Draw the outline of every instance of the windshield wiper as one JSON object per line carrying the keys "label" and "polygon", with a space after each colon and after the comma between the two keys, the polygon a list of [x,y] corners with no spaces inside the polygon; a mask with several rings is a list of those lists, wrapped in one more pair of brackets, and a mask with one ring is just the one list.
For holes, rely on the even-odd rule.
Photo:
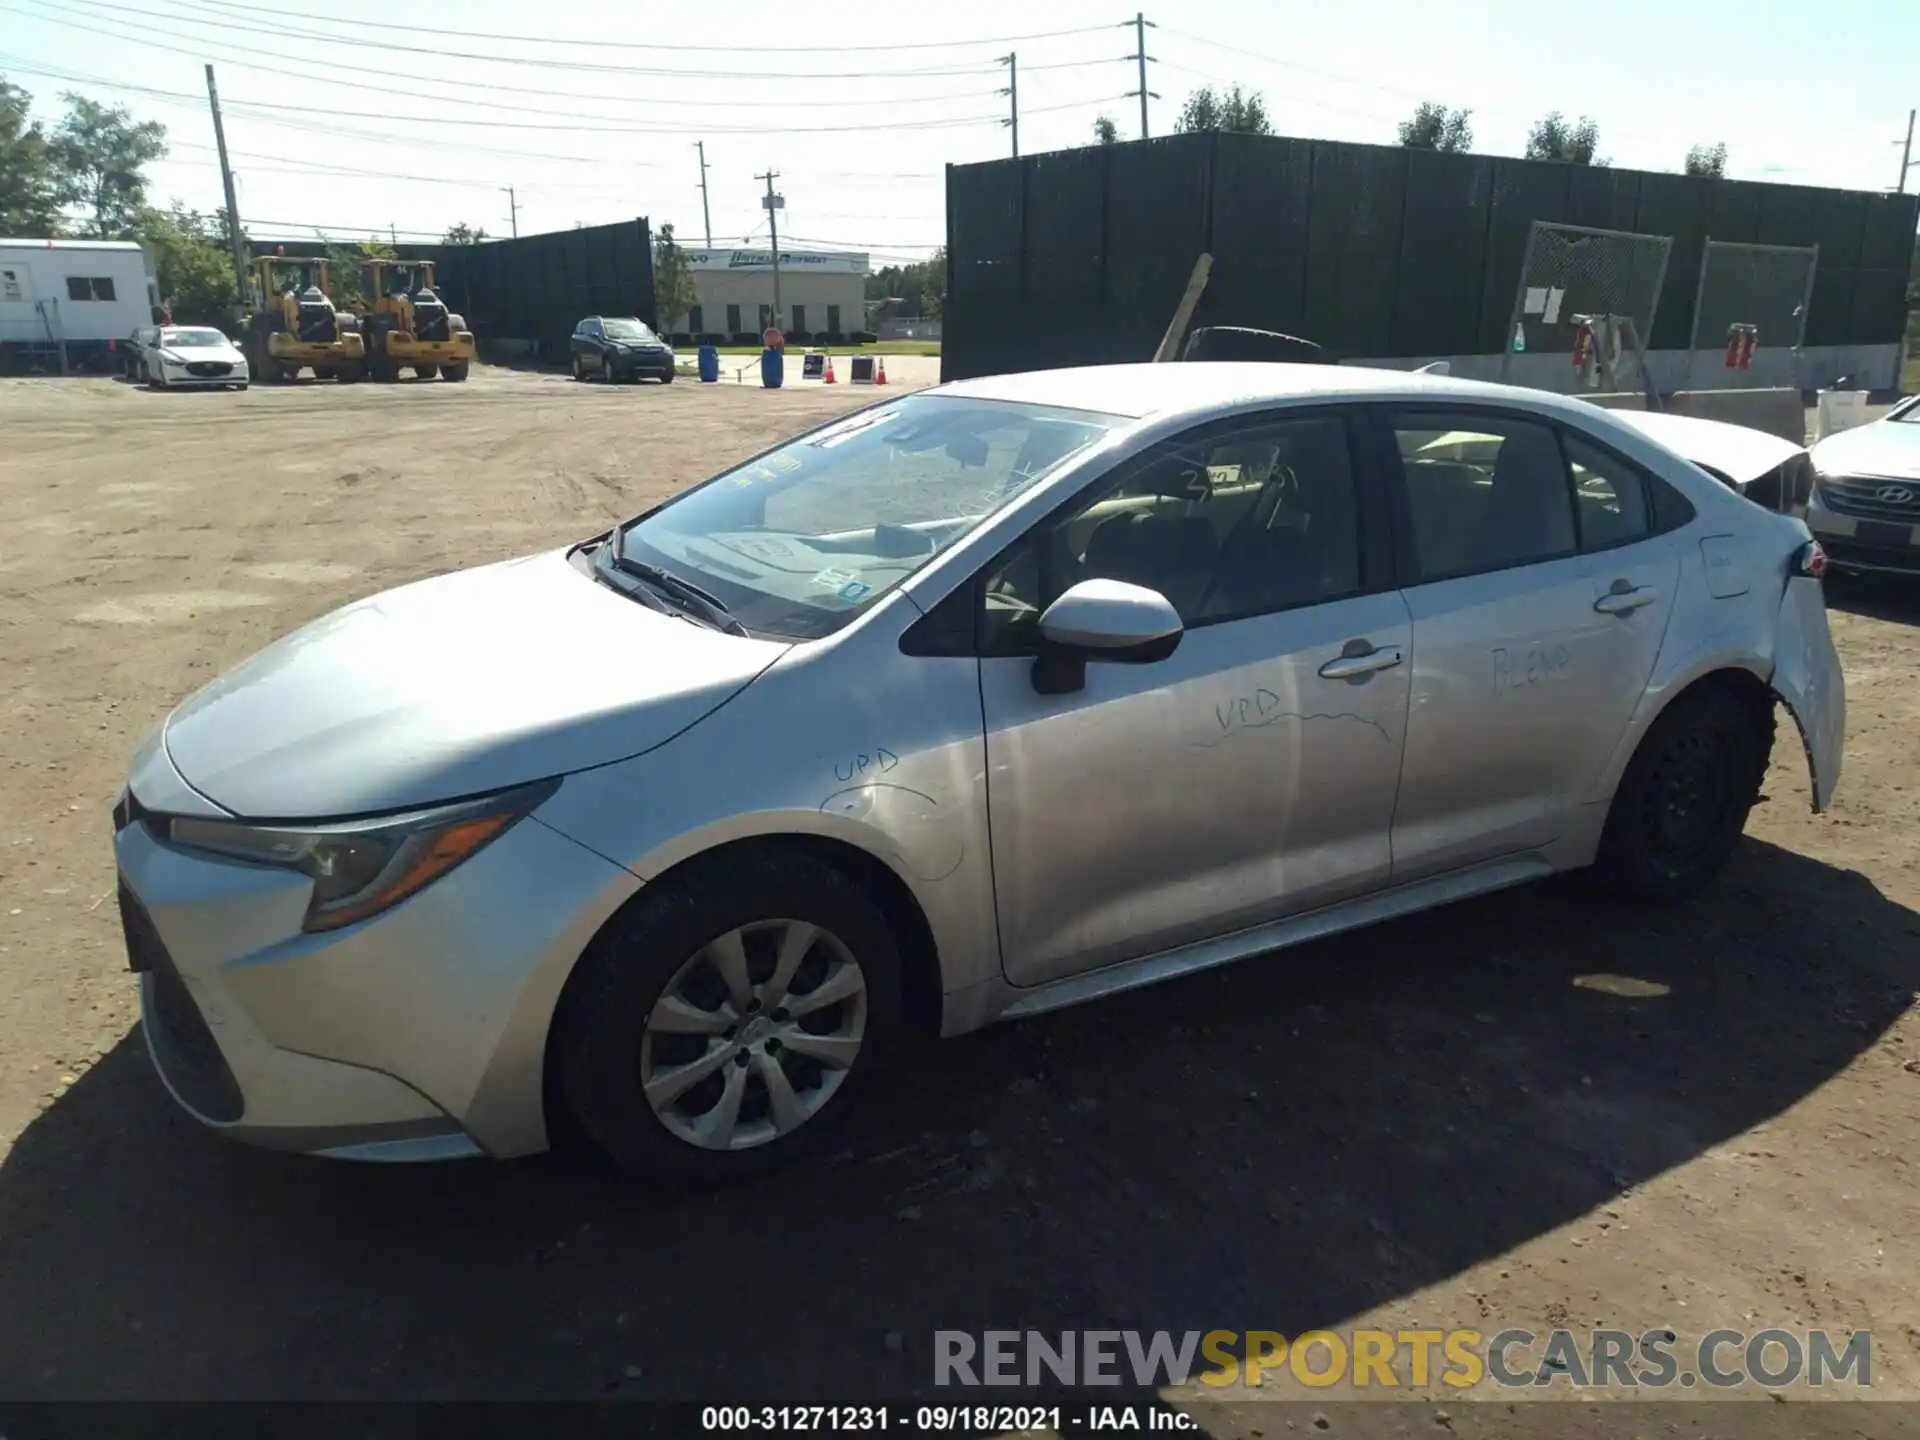
{"label": "windshield wiper", "polygon": [[718,598],[694,583],[670,571],[627,556],[624,552],[624,540],[626,529],[624,525],[613,530],[608,543],[610,563],[620,571],[650,584],[725,633],[746,637],[752,635],[747,627],[735,617]]}

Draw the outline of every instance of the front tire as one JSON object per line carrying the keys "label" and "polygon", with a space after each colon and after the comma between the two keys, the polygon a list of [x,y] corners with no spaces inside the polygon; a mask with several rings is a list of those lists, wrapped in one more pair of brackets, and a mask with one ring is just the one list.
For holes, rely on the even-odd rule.
{"label": "front tire", "polygon": [[1609,811],[1593,876],[1603,889],[1619,898],[1645,905],[1670,905],[1696,895],[1719,873],[1737,845],[1764,778],[1770,744],[1756,729],[1755,716],[1729,689],[1712,684],[1681,695],[1656,719],[1628,764]]}
{"label": "front tire", "polygon": [[673,369],[669,368],[660,375],[660,384],[671,384],[675,377],[675,373]]}
{"label": "front tire", "polygon": [[583,1128],[620,1168],[673,1190],[710,1188],[774,1169],[833,1142],[880,1070],[899,1025],[899,962],[894,938],[881,911],[855,881],[805,852],[758,845],[692,867],[681,876],[647,888],[592,941],[569,984],[556,1030],[556,1059],[565,1097]]}
{"label": "front tire", "polygon": [[586,377],[582,360],[577,354],[572,357],[572,378],[575,382],[584,383]]}

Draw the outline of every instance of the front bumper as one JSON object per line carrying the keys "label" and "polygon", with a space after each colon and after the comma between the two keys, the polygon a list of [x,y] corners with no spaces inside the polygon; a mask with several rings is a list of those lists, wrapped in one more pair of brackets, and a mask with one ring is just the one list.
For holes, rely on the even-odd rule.
{"label": "front bumper", "polygon": [[662,354],[624,354],[607,356],[604,363],[608,372],[617,378],[655,378],[672,373],[675,368],[675,357],[669,352]]}
{"label": "front bumper", "polygon": [[444,341],[424,341],[395,332],[390,332],[387,339],[387,357],[403,363],[454,364],[472,361],[475,353],[474,337],[468,332],[456,332],[452,338]]}
{"label": "front bumper", "polygon": [[162,843],[135,810],[118,828],[114,842],[129,957],[140,976],[143,1027],[151,1057],[173,1099],[203,1124],[231,1138],[280,1149],[362,1160],[420,1160],[531,1153],[546,1147],[542,1079],[546,1036],[561,987],[586,940],[638,883],[632,876],[529,816],[454,871],[383,914],[338,931],[310,935],[300,930],[310,886],[300,874],[227,860]]}
{"label": "front bumper", "polygon": [[1802,517],[1834,566],[1843,570],[1920,575],[1920,504],[1912,521],[1875,514],[1849,514],[1835,508],[1840,500],[1817,485]]}
{"label": "front bumper", "polygon": [[249,370],[245,362],[231,363],[222,374],[196,374],[185,364],[161,362],[160,372],[167,388],[210,387],[223,387],[248,384],[250,380]]}

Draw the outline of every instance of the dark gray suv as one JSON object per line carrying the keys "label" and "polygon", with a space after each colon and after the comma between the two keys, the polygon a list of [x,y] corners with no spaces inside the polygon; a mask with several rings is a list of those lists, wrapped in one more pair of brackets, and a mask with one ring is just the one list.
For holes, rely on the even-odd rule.
{"label": "dark gray suv", "polygon": [[671,384],[675,373],[675,354],[669,345],[638,318],[591,316],[579,322],[571,338],[571,370],[576,381],[598,378],[612,383],[651,378]]}

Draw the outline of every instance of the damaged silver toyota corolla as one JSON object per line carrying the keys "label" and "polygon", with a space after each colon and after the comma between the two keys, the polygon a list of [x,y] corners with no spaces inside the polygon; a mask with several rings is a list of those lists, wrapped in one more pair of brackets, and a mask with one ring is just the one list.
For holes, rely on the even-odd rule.
{"label": "damaged silver toyota corolla", "polygon": [[669,1184],[711,1184],[788,1160],[845,1125],[905,1028],[953,1035],[1568,870],[1631,902],[1675,902],[1710,882],[1738,841],[1774,744],[1776,700],[1792,713],[1822,808],[1840,777],[1845,697],[1818,580],[1825,560],[1801,520],[1761,508],[1618,417],[1574,399],[1437,377],[1345,367],[1210,363],[1030,373],[955,384],[844,415],[577,546],[405,585],[313,622],[187,699],[139,749],[115,818],[121,906],[154,1061],[176,1099],[209,1126],[256,1143],[363,1160],[525,1155],[548,1145],[550,1116],[566,1112],[620,1163]]}

